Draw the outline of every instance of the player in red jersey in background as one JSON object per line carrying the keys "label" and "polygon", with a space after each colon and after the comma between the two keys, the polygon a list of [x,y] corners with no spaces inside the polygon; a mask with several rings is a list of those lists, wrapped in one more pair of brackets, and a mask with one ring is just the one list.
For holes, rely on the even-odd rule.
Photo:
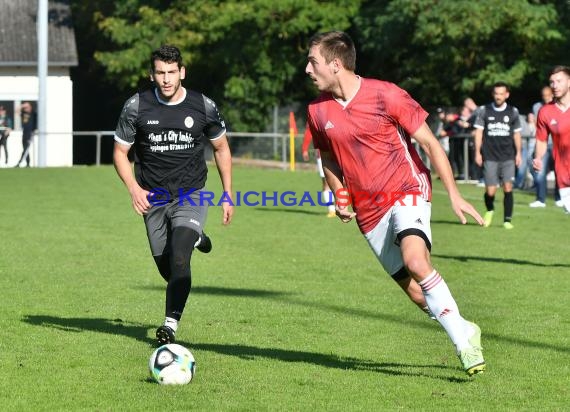
{"label": "player in red jersey in background", "polygon": [[555,173],[562,203],[566,213],[570,213],[570,90],[570,67],[564,66],[556,66],[552,70],[548,79],[554,95],[554,100],[542,106],[538,113],[536,136],[536,146],[533,167],[538,171],[547,166],[542,164],[542,158],[547,149],[548,134],[552,134],[553,144],[553,153]]}
{"label": "player in red jersey in background", "polygon": [[[418,283],[428,307],[443,327],[454,344],[463,368],[470,376],[486,369],[480,341],[480,327],[461,317],[456,303],[443,279],[433,267],[430,260],[431,240],[431,185],[430,172],[424,165],[412,144],[412,137],[425,151],[449,194],[452,208],[463,224],[467,221],[464,213],[471,215],[481,226],[484,221],[471,204],[464,200],[457,189],[449,162],[440,144],[426,123],[427,112],[404,91],[392,83],[361,77],[355,74],[356,51],[351,38],[344,32],[330,32],[314,35],[309,42],[308,63],[305,70],[321,93],[308,107],[308,121],[315,147],[320,151],[327,181],[336,198],[336,213],[343,222],[349,222],[355,217],[358,225],[384,269],[401,285]],[[353,211],[343,201],[350,198]]]}
{"label": "player in red jersey in background", "polygon": [[[323,169],[319,150],[315,149],[315,156],[317,163],[317,167],[319,175],[322,181],[322,199],[323,203],[331,203],[327,206],[328,210],[327,217],[335,217],[336,215],[332,192],[331,191],[326,181]],[[312,141],[312,136],[309,129],[308,125],[306,125],[302,147],[302,152],[303,160],[307,162],[310,160],[309,151],[309,147]]]}

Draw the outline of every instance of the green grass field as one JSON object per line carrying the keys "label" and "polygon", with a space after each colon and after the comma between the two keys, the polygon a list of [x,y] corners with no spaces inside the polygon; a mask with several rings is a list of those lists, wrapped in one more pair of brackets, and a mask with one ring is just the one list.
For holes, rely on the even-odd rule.
{"label": "green grass field", "polygon": [[[189,386],[162,387],[148,380],[147,361],[154,348],[154,329],[163,321],[164,283],[154,267],[141,219],[132,211],[128,195],[111,167],[60,169],[1,169],[0,236],[0,397],[5,411],[68,410],[167,410],[302,410],[456,410],[559,411],[570,409],[570,323],[569,318],[570,262],[569,243],[570,218],[550,200],[547,209],[528,209],[532,194],[516,192],[514,231],[501,228],[502,196],[498,197],[496,222],[488,229],[457,223],[440,182],[434,184],[433,233],[433,263],[446,279],[465,317],[476,321],[482,328],[488,372],[470,379],[465,375],[443,330],[412,305],[376,261],[354,223],[345,225],[336,219],[326,219],[324,207],[237,207],[232,226],[222,227],[219,207],[210,208],[207,228],[215,247],[210,255],[195,254],[193,261],[193,288],[177,338],[195,354],[198,374]],[[300,191],[321,189],[317,173],[235,168],[234,190]],[[482,189],[466,184],[459,189],[482,212]],[[216,171],[211,169],[208,189],[220,191]]]}

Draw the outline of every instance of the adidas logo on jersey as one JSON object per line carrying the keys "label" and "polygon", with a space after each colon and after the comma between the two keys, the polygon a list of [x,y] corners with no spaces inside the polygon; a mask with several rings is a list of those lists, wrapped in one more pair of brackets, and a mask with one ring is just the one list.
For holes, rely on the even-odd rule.
{"label": "adidas logo on jersey", "polygon": [[325,126],[325,130],[332,129],[330,128],[334,128],[334,126],[331,121],[327,121],[326,125]]}
{"label": "adidas logo on jersey", "polygon": [[149,120],[148,119],[147,124],[159,124],[159,121],[157,120]]}
{"label": "adidas logo on jersey", "polygon": [[550,125],[556,125],[557,123],[556,119],[552,119],[550,122]]}

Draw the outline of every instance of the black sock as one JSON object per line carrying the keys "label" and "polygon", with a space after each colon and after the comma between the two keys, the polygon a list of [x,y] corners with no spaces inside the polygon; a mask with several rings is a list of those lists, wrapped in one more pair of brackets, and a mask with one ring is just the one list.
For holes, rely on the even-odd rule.
{"label": "black sock", "polygon": [[513,193],[511,192],[505,192],[504,195],[504,221],[506,222],[510,222],[512,218],[514,202]]}
{"label": "black sock", "polygon": [[485,204],[488,211],[493,211],[494,209],[494,203],[495,195],[491,196],[486,192],[485,191],[484,198]]}
{"label": "black sock", "polygon": [[170,259],[170,277],[166,291],[166,306],[165,315],[180,321],[191,287],[191,274],[190,261],[194,245],[199,237],[198,233],[190,228],[182,227],[173,228],[171,243]]}

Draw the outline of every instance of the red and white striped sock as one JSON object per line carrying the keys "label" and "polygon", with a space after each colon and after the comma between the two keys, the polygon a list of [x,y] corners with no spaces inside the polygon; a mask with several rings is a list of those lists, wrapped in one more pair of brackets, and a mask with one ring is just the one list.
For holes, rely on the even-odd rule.
{"label": "red and white striped sock", "polygon": [[461,317],[456,303],[447,285],[444,280],[436,270],[435,270],[423,280],[419,284],[425,297],[427,304],[430,310],[436,317],[437,321],[441,324],[456,347],[457,352],[471,346],[467,340],[470,336],[469,331],[471,329],[469,323]]}

